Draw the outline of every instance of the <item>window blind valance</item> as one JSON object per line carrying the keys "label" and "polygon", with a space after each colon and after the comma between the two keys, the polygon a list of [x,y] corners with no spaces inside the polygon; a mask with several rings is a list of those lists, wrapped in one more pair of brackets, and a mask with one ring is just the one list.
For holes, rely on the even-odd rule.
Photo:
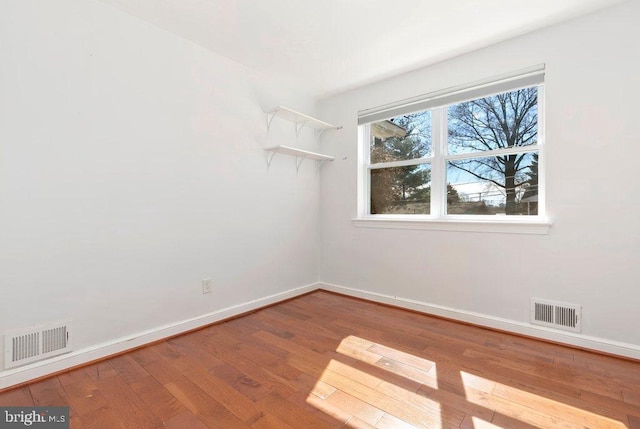
{"label": "window blind valance", "polygon": [[414,112],[428,110],[434,108],[506,92],[526,87],[538,85],[544,82],[545,65],[541,64],[526,69],[483,80],[457,86],[441,90],[358,112],[358,126]]}

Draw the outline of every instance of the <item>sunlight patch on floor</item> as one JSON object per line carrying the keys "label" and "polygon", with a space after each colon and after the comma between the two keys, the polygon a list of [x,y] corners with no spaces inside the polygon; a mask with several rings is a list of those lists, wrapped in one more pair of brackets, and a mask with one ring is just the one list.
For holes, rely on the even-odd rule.
{"label": "sunlight patch on floor", "polygon": [[355,336],[348,336],[342,340],[336,351],[341,354],[356,359],[360,361],[383,369],[395,375],[417,382],[434,389],[438,389],[436,367],[434,362],[414,355]]}
{"label": "sunlight patch on floor", "polygon": [[502,426],[498,426],[477,417],[473,416],[472,415],[471,421],[472,419],[473,428],[476,429],[503,429],[503,427]]}
{"label": "sunlight patch on floor", "polygon": [[345,424],[345,427],[362,427],[356,422],[363,422],[371,426],[392,424],[393,427],[442,427],[440,403],[416,392],[422,385],[437,389],[437,375],[435,363],[426,359],[355,336],[347,336],[335,350],[345,359],[339,357],[330,359],[307,398],[307,403]]}
{"label": "sunlight patch on floor", "polygon": [[[394,420],[396,425],[437,428],[461,424],[472,425],[474,429],[492,429],[511,426],[516,422],[538,427],[560,427],[578,425],[586,427],[611,428],[627,428],[621,421],[584,410],[574,406],[492,380],[469,372],[448,369],[443,372],[443,390],[439,390],[436,362],[355,336],[347,336],[337,348],[337,356],[330,358],[312,390],[307,397],[307,403],[340,421],[347,427],[361,427],[361,421],[371,426],[385,425]],[[441,398],[455,396],[454,390],[466,395],[459,407],[440,404]]]}
{"label": "sunlight patch on floor", "polygon": [[468,402],[491,409],[506,416],[514,417],[514,410],[524,406],[516,404],[527,404],[527,410],[517,419],[529,424],[546,426],[551,422],[559,420],[572,423],[577,423],[585,427],[610,428],[627,428],[626,424],[620,421],[600,415],[566,403],[510,386],[464,371],[459,371],[464,386],[466,399]]}

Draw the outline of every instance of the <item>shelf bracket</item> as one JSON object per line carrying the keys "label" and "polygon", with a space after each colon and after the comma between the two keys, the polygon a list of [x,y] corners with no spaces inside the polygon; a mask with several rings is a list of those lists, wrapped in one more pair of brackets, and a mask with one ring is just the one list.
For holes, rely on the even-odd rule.
{"label": "shelf bracket", "polygon": [[270,131],[270,126],[273,120],[277,113],[277,110],[272,112],[267,112],[266,117],[267,115],[267,131]]}
{"label": "shelf bracket", "polygon": [[302,121],[300,122],[296,122],[296,137],[299,137],[301,131],[304,127],[306,123],[306,121]]}
{"label": "shelf bracket", "polygon": [[267,170],[269,170],[270,166],[271,163],[273,159],[277,152],[273,151],[275,152],[267,152]]}
{"label": "shelf bracket", "polygon": [[296,157],[296,173],[300,172],[299,171],[299,169],[302,163],[305,159],[305,157]]}

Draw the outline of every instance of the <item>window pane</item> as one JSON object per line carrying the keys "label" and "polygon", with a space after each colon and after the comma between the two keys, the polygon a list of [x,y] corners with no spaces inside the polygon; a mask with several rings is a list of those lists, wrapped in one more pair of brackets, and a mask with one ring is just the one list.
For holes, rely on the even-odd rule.
{"label": "window pane", "polygon": [[431,168],[430,164],[418,164],[420,165],[386,168],[370,170],[371,200],[371,214],[430,214],[430,199],[431,191],[430,184]]}
{"label": "window pane", "polygon": [[496,215],[538,215],[538,152],[529,153],[451,161],[447,162],[447,214]]}
{"label": "window pane", "polygon": [[538,118],[537,103],[538,87],[531,87],[453,105],[448,108],[448,154],[456,154],[478,152],[500,149],[533,145],[537,143]]}
{"label": "window pane", "polygon": [[370,124],[370,132],[371,138],[370,145],[371,163],[377,163],[413,159],[428,157],[431,153],[431,111],[425,111],[396,117],[388,120],[380,121]]}

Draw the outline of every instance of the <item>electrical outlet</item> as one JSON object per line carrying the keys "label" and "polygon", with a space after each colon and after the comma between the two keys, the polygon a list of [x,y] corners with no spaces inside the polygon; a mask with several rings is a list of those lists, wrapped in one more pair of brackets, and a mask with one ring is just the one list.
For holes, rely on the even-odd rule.
{"label": "electrical outlet", "polygon": [[210,293],[213,291],[213,283],[212,279],[208,278],[202,280],[202,292],[203,294]]}

